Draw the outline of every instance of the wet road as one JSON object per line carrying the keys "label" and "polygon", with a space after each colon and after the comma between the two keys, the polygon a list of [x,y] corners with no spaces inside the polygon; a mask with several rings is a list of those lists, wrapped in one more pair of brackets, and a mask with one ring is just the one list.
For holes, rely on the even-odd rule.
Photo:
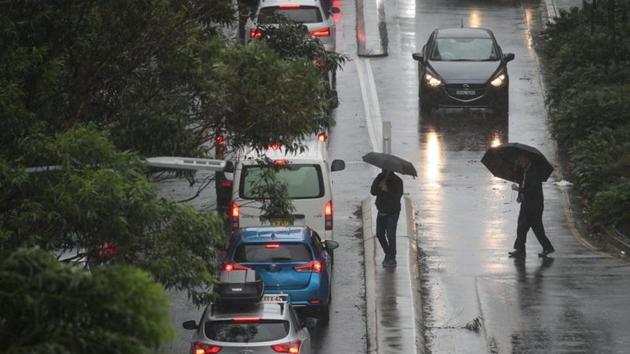
{"label": "wet road", "polygon": [[[629,263],[592,252],[578,241],[567,222],[562,191],[553,184],[557,175],[544,185],[546,204],[544,219],[547,232],[557,251],[546,261],[537,257],[540,247],[530,232],[527,246],[528,256],[523,262],[516,262],[506,256],[514,241],[518,206],[509,184],[492,177],[479,161],[489,144],[507,141],[516,141],[536,146],[555,163],[556,153],[545,123],[546,117],[539,65],[530,34],[540,29],[539,13],[544,5],[538,2],[447,0],[385,0],[389,46],[389,57],[370,59],[376,84],[382,116],[392,122],[392,152],[415,162],[421,176],[415,180],[405,178],[405,186],[417,207],[418,241],[421,249],[422,295],[423,302],[425,351],[437,353],[536,353],[591,352],[618,353],[627,352],[630,341],[630,279],[625,276],[630,270]],[[492,28],[504,52],[516,53],[516,60],[510,63],[510,115],[506,122],[484,112],[464,111],[439,111],[429,117],[418,114],[416,63],[410,59],[411,52],[420,50],[433,28],[459,25],[461,20],[468,26]],[[466,324],[476,319],[482,320],[479,331],[465,329]]]}

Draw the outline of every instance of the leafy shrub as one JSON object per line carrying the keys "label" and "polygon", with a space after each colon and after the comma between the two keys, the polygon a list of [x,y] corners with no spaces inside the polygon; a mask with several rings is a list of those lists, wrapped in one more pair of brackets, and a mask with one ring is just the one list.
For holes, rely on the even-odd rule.
{"label": "leafy shrub", "polygon": [[630,157],[630,142],[626,141],[630,133],[630,127],[618,130],[614,130],[607,128],[594,132],[586,139],[579,142],[570,151],[570,160],[572,169],[572,173],[576,183],[577,188],[587,197],[594,195],[600,187],[622,175],[622,169],[617,164],[619,157],[625,155]]}
{"label": "leafy shrub", "polygon": [[553,132],[561,146],[569,148],[576,143],[585,139],[594,131],[604,128],[614,129],[630,123],[630,85],[617,85],[613,86],[598,86],[578,92],[574,95],[563,99],[558,109],[551,114]]}
{"label": "leafy shrub", "polygon": [[619,182],[611,185],[596,194],[591,212],[591,219],[595,224],[604,225],[630,225],[630,178],[622,178]]}

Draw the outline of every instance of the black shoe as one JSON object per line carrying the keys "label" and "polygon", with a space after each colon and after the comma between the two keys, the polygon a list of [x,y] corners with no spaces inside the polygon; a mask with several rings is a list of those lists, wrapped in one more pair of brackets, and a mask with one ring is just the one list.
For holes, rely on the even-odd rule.
{"label": "black shoe", "polygon": [[545,257],[550,254],[556,251],[555,250],[554,248],[548,248],[550,249],[545,249],[540,253],[538,254],[540,258],[541,257]]}
{"label": "black shoe", "polygon": [[527,256],[525,250],[517,250],[519,249],[515,250],[510,252],[508,252],[510,258],[523,257]]}
{"label": "black shoe", "polygon": [[396,267],[397,263],[395,259],[390,259],[385,262],[384,262],[383,266],[388,268],[392,267]]}
{"label": "black shoe", "polygon": [[386,255],[382,262],[382,266],[386,267],[387,265],[388,267],[389,261],[389,257],[387,256]]}

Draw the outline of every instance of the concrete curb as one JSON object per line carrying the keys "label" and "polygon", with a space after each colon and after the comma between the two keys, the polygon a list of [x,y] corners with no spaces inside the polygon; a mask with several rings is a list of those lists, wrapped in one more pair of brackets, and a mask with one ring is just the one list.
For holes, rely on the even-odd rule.
{"label": "concrete curb", "polygon": [[356,30],[357,48],[358,56],[375,57],[387,55],[387,33],[384,8],[384,3],[376,0],[356,0]]}
{"label": "concrete curb", "polygon": [[372,229],[372,215],[371,208],[372,198],[368,197],[362,201],[362,229],[364,253],[365,295],[366,293],[366,321],[367,343],[367,349],[366,353],[378,353],[377,348],[377,325],[376,300],[375,293],[369,289],[375,289],[375,242],[372,236],[374,233]]}
{"label": "concrete curb", "polygon": [[557,9],[553,0],[545,0],[545,4],[547,12],[547,19],[549,23],[555,23],[555,18],[559,17],[558,16],[558,12]]}
{"label": "concrete curb", "polygon": [[611,228],[607,228],[605,233],[607,234],[609,242],[621,251],[625,252],[626,255],[630,254],[630,239],[626,236],[621,233],[622,232],[612,226]]}

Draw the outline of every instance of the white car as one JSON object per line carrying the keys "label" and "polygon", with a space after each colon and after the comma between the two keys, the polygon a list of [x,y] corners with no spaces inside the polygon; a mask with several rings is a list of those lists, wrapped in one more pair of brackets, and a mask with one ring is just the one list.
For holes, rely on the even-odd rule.
{"label": "white car", "polygon": [[260,0],[258,7],[253,15],[247,21],[245,28],[245,41],[247,42],[260,36],[261,35],[257,28],[260,25],[273,24],[273,18],[276,16],[283,16],[297,23],[305,24],[311,36],[319,39],[323,44],[327,52],[336,52],[336,26],[333,18],[331,15],[340,11],[339,9],[330,5],[331,0]]}

